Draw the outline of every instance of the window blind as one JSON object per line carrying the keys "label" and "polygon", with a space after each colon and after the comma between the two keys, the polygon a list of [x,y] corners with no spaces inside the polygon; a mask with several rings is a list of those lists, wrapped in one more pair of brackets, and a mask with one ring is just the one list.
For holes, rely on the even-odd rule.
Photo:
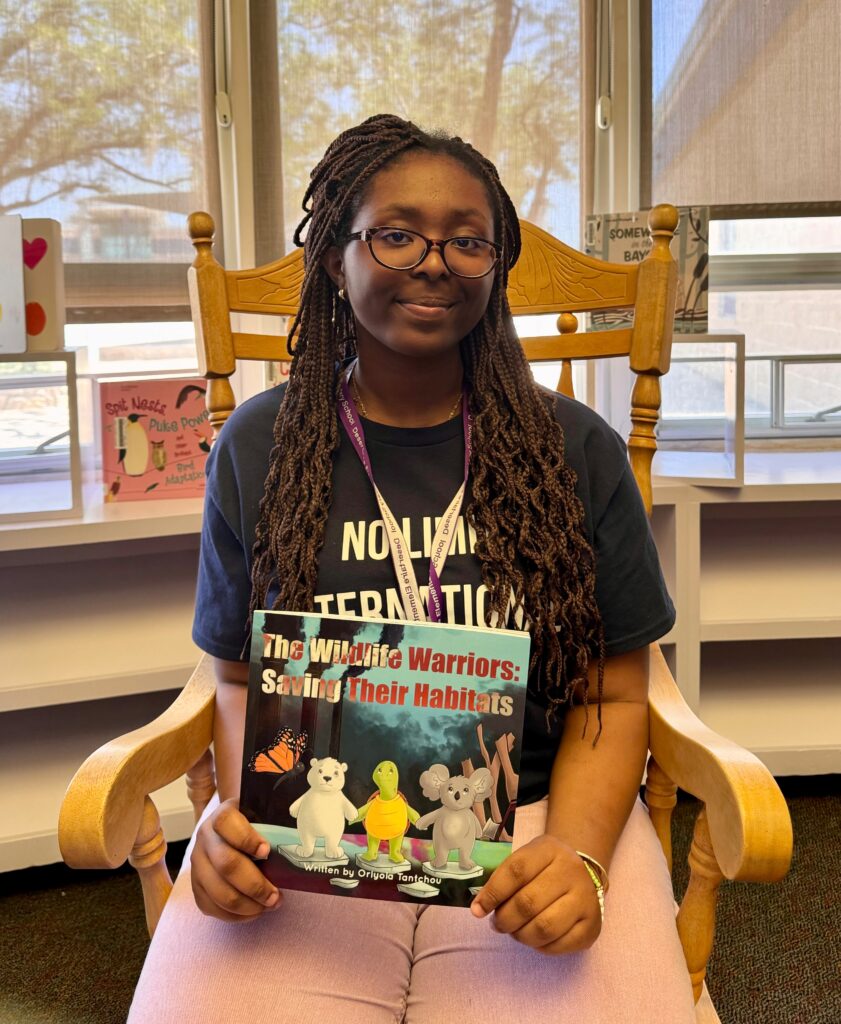
{"label": "window blind", "polygon": [[650,34],[649,67],[642,77],[651,84],[644,94],[650,109],[642,111],[643,149],[642,205],[664,202],[711,205],[715,216],[726,217],[841,212],[841,122],[837,110],[841,87],[841,11],[837,0],[649,0],[644,38]]}

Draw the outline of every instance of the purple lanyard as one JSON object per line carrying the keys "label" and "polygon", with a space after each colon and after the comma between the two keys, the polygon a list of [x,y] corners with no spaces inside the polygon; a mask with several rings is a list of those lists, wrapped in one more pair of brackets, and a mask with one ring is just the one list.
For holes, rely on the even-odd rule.
{"label": "purple lanyard", "polygon": [[[425,622],[422,600],[408,547],[402,532],[375,482],[360,417],[350,392],[347,377],[343,377],[341,388],[342,396],[339,402],[339,419],[362,463],[373,489],[381,512],[403,605],[408,619]],[[433,540],[429,572],[429,619],[433,622],[441,622],[443,606],[443,594],[440,579],[455,533],[455,526],[462,507],[468,477],[471,446],[472,419],[468,409],[466,393],[463,393],[461,402],[465,444],[464,465],[464,480],[441,518]]]}

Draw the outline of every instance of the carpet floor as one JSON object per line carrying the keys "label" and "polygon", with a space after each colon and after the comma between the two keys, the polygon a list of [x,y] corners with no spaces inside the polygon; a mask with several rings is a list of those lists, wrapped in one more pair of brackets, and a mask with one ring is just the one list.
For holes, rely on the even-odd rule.
{"label": "carpet floor", "polygon": [[[708,985],[723,1024],[841,1024],[841,776],[781,780],[794,822],[795,853],[791,872],[783,882],[769,886],[724,883],[720,894],[716,943],[708,974]],[[0,1024],[123,1024],[147,946],[142,898],[135,873],[129,868],[107,873],[72,871],[61,864],[0,875]],[[674,843],[676,889],[680,893],[686,882],[685,863],[698,804],[689,798],[681,798],[675,812]],[[180,862],[185,843],[176,843],[167,854],[171,867]]]}

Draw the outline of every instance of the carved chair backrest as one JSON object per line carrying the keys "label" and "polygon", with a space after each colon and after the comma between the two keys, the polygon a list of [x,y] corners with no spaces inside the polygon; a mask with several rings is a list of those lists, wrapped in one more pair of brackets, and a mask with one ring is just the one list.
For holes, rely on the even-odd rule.
{"label": "carved chair backrest", "polygon": [[[666,204],[655,207],[648,216],[653,248],[640,264],[612,264],[584,255],[527,221],[521,221],[522,253],[509,277],[508,296],[513,315],[558,314],[557,334],[522,340],[529,361],[562,361],[558,390],[572,396],[571,360],[626,356],[636,376],[631,402],[632,428],[628,443],[632,466],[648,511],[651,507],[651,463],[656,446],[655,431],[660,405],[660,378],[669,367],[678,270],[668,247],[678,223],[677,208]],[[231,313],[259,314],[288,318],[296,313],[304,271],[302,250],[298,249],[275,262],[251,270],[225,271],[212,253],[214,225],[209,213],[195,212],[187,220],[196,255],[188,277],[200,372],[208,379],[207,404],[215,437],[235,405],[230,380],[238,359],[282,360],[291,358],[285,339],[276,335],[235,332],[231,326]],[[577,313],[632,308],[633,326],[594,332],[578,332]]]}

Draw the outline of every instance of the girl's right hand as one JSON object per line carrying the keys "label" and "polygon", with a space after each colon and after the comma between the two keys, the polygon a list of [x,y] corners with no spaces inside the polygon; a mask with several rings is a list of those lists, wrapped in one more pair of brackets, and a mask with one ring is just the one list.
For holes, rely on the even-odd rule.
{"label": "girl's right hand", "polygon": [[237,799],[229,799],[222,803],[199,828],[191,858],[191,879],[196,904],[203,913],[225,921],[240,922],[254,919],[267,910],[278,908],[282,899],[281,893],[266,877],[254,861],[267,858],[270,846],[240,812]]}

